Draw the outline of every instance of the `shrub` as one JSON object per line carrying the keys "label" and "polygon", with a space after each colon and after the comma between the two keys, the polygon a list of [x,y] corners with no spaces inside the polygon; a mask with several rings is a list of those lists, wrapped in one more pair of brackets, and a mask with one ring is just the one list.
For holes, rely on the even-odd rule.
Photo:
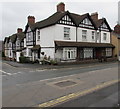
{"label": "shrub", "polygon": [[19,56],[20,63],[29,63],[30,62],[29,57],[21,56],[20,58]]}
{"label": "shrub", "polygon": [[57,65],[58,64],[56,60],[50,60],[50,63],[53,65]]}
{"label": "shrub", "polygon": [[2,53],[2,57],[5,57],[5,53],[3,51]]}

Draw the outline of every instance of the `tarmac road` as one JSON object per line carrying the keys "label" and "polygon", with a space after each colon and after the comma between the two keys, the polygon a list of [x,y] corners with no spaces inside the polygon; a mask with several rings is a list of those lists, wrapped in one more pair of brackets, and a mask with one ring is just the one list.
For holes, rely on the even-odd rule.
{"label": "tarmac road", "polygon": [[35,69],[34,68],[33,70],[31,65],[30,68],[22,68],[16,67],[18,68],[9,65],[3,62],[2,65],[2,72],[1,70],[3,77],[2,79],[3,87],[12,86],[18,84],[22,84],[35,81],[47,79],[61,77],[71,75],[82,73],[90,71],[93,71],[103,69],[115,67],[118,67],[118,63],[116,62],[99,64],[93,65],[91,64],[87,65],[89,64],[82,66],[84,65],[69,66],[66,68],[61,68],[57,67],[59,68],[43,69],[39,69],[39,67]]}

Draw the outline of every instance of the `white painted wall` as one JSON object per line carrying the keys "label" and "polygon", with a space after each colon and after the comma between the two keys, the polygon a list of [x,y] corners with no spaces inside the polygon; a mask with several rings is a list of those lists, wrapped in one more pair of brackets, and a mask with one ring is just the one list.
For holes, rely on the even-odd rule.
{"label": "white painted wall", "polygon": [[43,47],[54,47],[55,31],[55,28],[56,30],[55,26],[49,26],[51,27],[44,28],[40,30],[40,37],[41,35],[40,40],[40,46]]}
{"label": "white painted wall", "polygon": [[[76,41],[76,27],[72,26],[64,25],[56,24],[55,27],[55,31],[54,29],[55,33],[55,40],[66,41]],[[64,27],[70,28],[70,40],[65,40],[64,37]]]}
{"label": "white painted wall", "polygon": [[59,60],[63,59],[63,49],[58,49],[55,54],[55,58]]}
{"label": "white painted wall", "polygon": [[[40,41],[38,38],[38,30],[40,29],[36,29],[36,45],[39,45],[40,43],[41,37],[41,33],[40,34]],[[41,29],[40,31],[41,32]]]}
{"label": "white painted wall", "polygon": [[41,52],[44,52],[45,54],[44,55],[40,54],[40,57],[43,58],[44,58],[45,55],[48,57],[50,56],[51,59],[54,59],[55,58],[54,53],[55,55],[55,48],[41,48]]}
{"label": "white painted wall", "polygon": [[[55,53],[55,48],[53,47],[55,47],[54,43],[55,39],[57,41],[76,41],[76,27],[72,26],[63,25],[59,24],[57,24],[55,25],[41,29],[40,30],[40,39],[38,42],[37,37],[37,31],[39,30],[36,30],[36,44],[41,46],[41,52],[44,52],[47,57],[50,56],[52,58],[57,58],[55,57],[60,58],[58,57],[62,58],[60,54],[59,56],[59,53],[61,54],[62,53],[61,51],[58,53]],[[96,35],[97,31],[96,30],[81,28],[78,27],[77,30],[77,41],[79,42],[83,42],[82,37],[82,30],[87,30],[87,38],[86,42],[92,42],[96,43],[97,33]],[[64,37],[64,27],[66,27],[70,28],[70,40],[65,40]],[[102,40],[103,39],[102,37],[104,36],[101,36],[101,41],[103,43],[110,43],[110,33],[106,33],[108,34],[107,40],[106,42]],[[92,36],[92,31],[96,32],[95,33],[95,38],[93,41]],[[44,56],[40,54],[41,57],[45,57]],[[102,32],[99,34],[103,34]],[[52,47],[54,48],[49,48]]]}
{"label": "white painted wall", "polygon": [[[77,41],[80,42],[96,42],[96,35],[94,41],[92,38],[92,32],[93,30],[96,34],[96,30],[87,29],[83,28],[79,28],[78,26],[77,31]],[[83,41],[82,38],[82,30],[87,30],[87,37],[86,41]]]}
{"label": "white painted wall", "polygon": [[[101,43],[110,43],[110,32],[101,31]],[[103,33],[106,33],[107,35],[107,37],[106,42],[103,38]]]}
{"label": "white painted wall", "polygon": [[19,57],[20,57],[20,53],[22,52],[16,52],[16,61],[19,62],[20,62]]}
{"label": "white painted wall", "polygon": [[26,38],[24,38],[24,47],[26,47]]}

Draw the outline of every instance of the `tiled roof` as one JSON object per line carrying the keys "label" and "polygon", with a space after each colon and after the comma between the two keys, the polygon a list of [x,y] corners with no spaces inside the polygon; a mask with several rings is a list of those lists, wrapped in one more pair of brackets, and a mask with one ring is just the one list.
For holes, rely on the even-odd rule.
{"label": "tiled roof", "polygon": [[19,33],[15,34],[17,35],[17,39],[18,37],[20,41],[24,41],[23,40],[25,36],[24,32]]}
{"label": "tiled roof", "polygon": [[108,24],[105,18],[100,19],[96,20],[93,20],[89,14],[90,13],[88,13],[81,15],[73,13],[68,12],[70,11],[66,11],[64,12],[57,12],[52,15],[46,19],[39,22],[36,22],[36,23],[32,25],[32,28],[33,30],[37,28],[42,28],[50,26],[56,24],[63,16],[68,15],[69,15],[69,16],[77,27],[80,23],[81,22],[83,22],[81,21],[87,17],[89,17],[89,18],[97,30],[98,29],[104,21],[105,22],[106,22],[111,32],[111,29]]}
{"label": "tiled roof", "polygon": [[40,45],[36,45],[31,49],[34,50],[39,50],[40,49]]}
{"label": "tiled roof", "polygon": [[23,41],[23,40],[25,36],[26,35],[22,32],[14,34],[11,36],[10,35],[11,42],[14,43],[15,42],[17,38],[21,41]]}

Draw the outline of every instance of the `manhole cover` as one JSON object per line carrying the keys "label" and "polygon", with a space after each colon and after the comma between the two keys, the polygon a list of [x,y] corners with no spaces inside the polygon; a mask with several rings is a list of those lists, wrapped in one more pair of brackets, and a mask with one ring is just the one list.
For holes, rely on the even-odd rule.
{"label": "manhole cover", "polygon": [[64,81],[53,84],[60,87],[65,87],[70,86],[75,84],[77,83],[69,80],[65,81]]}

